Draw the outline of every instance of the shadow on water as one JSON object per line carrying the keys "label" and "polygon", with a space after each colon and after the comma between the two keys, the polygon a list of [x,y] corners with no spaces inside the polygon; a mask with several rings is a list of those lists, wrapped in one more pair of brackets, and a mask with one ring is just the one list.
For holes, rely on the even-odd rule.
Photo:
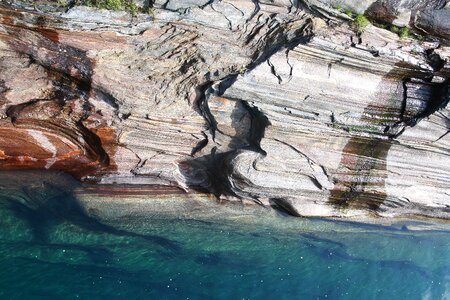
{"label": "shadow on water", "polygon": [[[72,295],[77,295],[76,298],[87,299],[124,299],[127,295],[132,299],[181,299],[180,295],[173,289],[168,289],[167,285],[161,283],[160,275],[157,270],[151,268],[143,270],[129,270],[126,268],[111,266],[99,266],[87,264],[74,264],[62,262],[51,262],[35,258],[15,258],[9,263],[22,269],[28,269],[33,266],[32,270],[36,269],[41,270],[50,270],[57,274],[66,274],[65,276],[61,276],[60,281],[66,284],[65,290],[51,289],[47,289],[45,285],[37,287],[35,286],[30,288],[32,297],[37,296],[44,297],[41,299],[64,299]],[[199,288],[189,292],[191,299],[207,299],[212,297],[204,290]],[[175,274],[174,278],[178,278]]]}
{"label": "shadow on water", "polygon": [[40,243],[34,240],[33,242],[19,242],[15,241],[13,242],[6,240],[0,240],[1,245],[7,245],[16,249],[28,249],[32,247],[41,247],[46,249],[63,250],[72,250],[79,251],[85,253],[91,262],[99,264],[107,263],[113,260],[113,252],[105,247],[98,247],[100,246],[93,247],[70,243]]}
{"label": "shadow on water", "polygon": [[[77,183],[66,175],[58,174],[41,174],[36,176],[36,173],[27,175],[27,172],[0,172],[0,182],[2,183],[0,195],[0,201],[1,205],[13,212],[15,216],[25,221],[31,230],[33,235],[33,242],[40,244],[45,244],[49,243],[49,232],[53,227],[63,223],[67,223],[72,224],[90,232],[105,233],[115,235],[142,239],[160,246],[169,251],[180,251],[181,247],[179,243],[156,235],[144,235],[124,230],[107,225],[96,219],[86,214],[86,211],[77,199],[73,192],[75,187],[77,187]],[[96,256],[93,251],[90,256]],[[17,184],[18,181],[23,183]]]}
{"label": "shadow on water", "polygon": [[306,245],[310,248],[313,248],[315,253],[319,254],[324,259],[338,259],[341,261],[345,261],[348,263],[356,262],[376,265],[380,268],[390,268],[398,270],[409,271],[415,272],[419,274],[423,277],[429,279],[433,277],[433,275],[425,269],[410,261],[406,260],[375,260],[367,258],[357,257],[349,254],[347,247],[344,243],[337,242],[326,238],[318,237],[313,234],[301,234],[307,241]]}

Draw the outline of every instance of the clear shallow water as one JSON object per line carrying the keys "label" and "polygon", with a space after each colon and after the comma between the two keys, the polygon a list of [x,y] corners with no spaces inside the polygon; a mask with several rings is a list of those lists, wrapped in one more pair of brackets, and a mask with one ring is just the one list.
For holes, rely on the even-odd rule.
{"label": "clear shallow water", "polygon": [[[163,208],[182,203],[178,200],[165,201],[158,211],[131,207],[128,201],[102,199],[117,208],[116,212],[104,214],[97,207],[109,209],[107,205],[95,204],[96,209],[86,209],[71,194],[44,192],[17,187],[17,191],[9,189],[0,194],[0,299],[243,299],[450,299],[450,230],[412,230],[414,222],[387,227],[284,217],[266,209],[218,205],[203,206],[188,205],[191,209],[169,210]],[[120,214],[119,202],[129,208],[129,214]]]}

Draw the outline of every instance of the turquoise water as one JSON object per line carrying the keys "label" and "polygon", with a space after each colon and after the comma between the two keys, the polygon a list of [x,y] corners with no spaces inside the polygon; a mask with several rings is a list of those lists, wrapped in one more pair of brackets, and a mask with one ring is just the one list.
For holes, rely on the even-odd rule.
{"label": "turquoise water", "polygon": [[[108,214],[93,208],[88,209],[70,193],[39,192],[40,185],[34,185],[33,190],[19,185],[16,190],[9,185],[0,196],[0,299],[332,299],[450,299],[450,229],[444,225],[438,230],[420,222],[404,222],[389,226],[378,226],[287,217],[268,209],[230,205],[208,204],[204,206],[179,200],[162,202],[156,211],[153,204],[145,213],[142,204],[134,208],[120,199],[111,200]],[[128,206],[127,214],[121,214],[118,202]],[[167,209],[181,202],[180,209]]]}

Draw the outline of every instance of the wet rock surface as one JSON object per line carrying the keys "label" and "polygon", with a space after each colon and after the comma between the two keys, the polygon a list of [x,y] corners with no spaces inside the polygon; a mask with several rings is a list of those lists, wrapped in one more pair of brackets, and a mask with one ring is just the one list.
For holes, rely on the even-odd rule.
{"label": "wet rock surface", "polygon": [[[162,185],[211,194],[222,200],[252,202],[273,207],[297,216],[418,215],[450,219],[450,163],[449,59],[450,49],[446,44],[448,6],[445,1],[421,1],[404,7],[392,1],[343,2],[357,12],[361,10],[394,24],[410,12],[409,26],[414,29],[416,20],[430,34],[426,40],[400,39],[395,33],[370,25],[357,35],[352,25],[329,1],[171,1],[154,1],[149,14],[108,11],[76,6],[62,11],[18,2],[1,2],[0,12],[0,169],[59,169],[74,175],[80,180],[108,184]],[[444,21],[438,18],[422,19],[425,15],[438,13]],[[379,13],[381,4],[387,16]]]}

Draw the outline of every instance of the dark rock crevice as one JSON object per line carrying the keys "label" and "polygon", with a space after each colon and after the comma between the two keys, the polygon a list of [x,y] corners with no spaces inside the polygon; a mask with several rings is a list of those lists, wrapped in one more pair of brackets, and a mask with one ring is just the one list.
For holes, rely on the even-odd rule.
{"label": "dark rock crevice", "polygon": [[269,201],[270,206],[275,209],[284,213],[290,216],[298,217],[302,217],[302,216],[290,202],[283,198],[271,198]]}
{"label": "dark rock crevice", "polygon": [[[211,153],[190,160],[181,162],[179,168],[188,186],[209,192],[213,194],[218,198],[225,197],[234,197],[239,198],[238,194],[236,194],[233,182],[236,178],[233,178],[234,169],[233,160],[243,151],[248,151],[260,153],[262,155],[266,155],[265,151],[261,148],[260,143],[264,135],[265,128],[270,125],[268,118],[257,108],[242,100],[241,102],[250,119],[250,125],[247,131],[245,141],[241,141],[240,138],[232,136],[230,144],[237,147],[226,152],[220,152],[220,146],[212,146]],[[207,137],[203,141],[199,142],[198,146],[193,149],[194,154],[198,152],[206,146],[208,140]],[[233,139],[240,140],[233,143]],[[202,148],[198,149],[199,145]]]}
{"label": "dark rock crevice", "polygon": [[[205,120],[207,128],[211,135],[214,142],[215,134],[217,130],[217,123],[209,108],[208,103],[208,98],[211,93],[211,88],[214,83],[212,82],[207,82],[196,88],[197,96],[193,103],[194,107],[198,110],[199,114],[202,115]],[[197,151],[193,151],[194,153],[202,149],[198,149]]]}
{"label": "dark rock crevice", "polygon": [[[401,121],[405,126],[414,127],[421,120],[428,117],[447,106],[449,101],[449,96],[448,92],[449,86],[449,81],[448,79],[441,83],[425,82],[424,81],[412,78],[413,79],[407,79],[403,81],[403,87],[404,89],[401,113]],[[400,134],[404,132],[405,128],[403,128],[400,132],[392,137],[394,138],[400,136]]]}

